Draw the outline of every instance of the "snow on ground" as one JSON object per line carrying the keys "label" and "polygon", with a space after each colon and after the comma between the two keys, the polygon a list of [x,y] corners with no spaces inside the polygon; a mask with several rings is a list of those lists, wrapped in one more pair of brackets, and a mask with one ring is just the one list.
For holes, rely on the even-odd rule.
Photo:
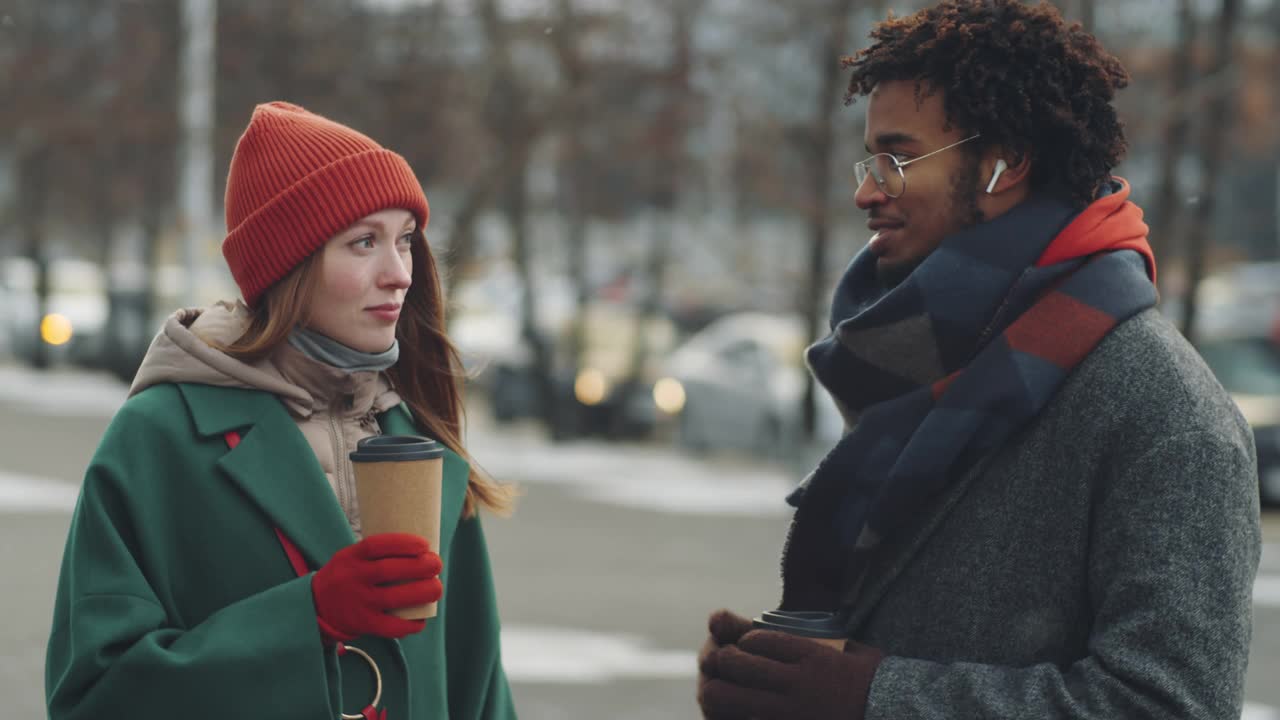
{"label": "snow on ground", "polygon": [[[587,495],[610,496],[604,501],[636,506],[646,509],[687,513],[690,509],[676,503],[688,502],[690,498],[702,497],[708,500],[701,510],[719,513],[732,511],[712,500],[714,487],[712,482],[695,478],[691,480],[696,489],[691,492],[671,489],[679,486],[677,481],[670,478],[642,485],[638,480],[644,473],[643,467],[628,474],[619,469],[620,481],[597,485],[583,484],[578,488]],[[0,513],[71,512],[74,508],[78,492],[78,486],[52,479],[17,475],[0,471]],[[1255,607],[1280,607],[1280,574],[1275,569],[1280,567],[1280,544],[1268,543],[1263,546],[1261,568],[1255,583],[1253,596]],[[759,480],[758,501],[753,507],[757,510],[765,510],[767,480]],[[665,500],[653,501],[651,492],[641,495],[639,489],[651,490],[662,489]],[[752,503],[741,501],[750,495],[738,496],[736,510],[741,511]],[[620,462],[613,460],[619,468],[629,468],[632,463]],[[580,479],[559,480],[576,487]],[[585,458],[593,457],[588,453],[584,453]],[[635,493],[628,498],[625,493]]]}
{"label": "snow on ground", "polygon": [[685,456],[666,448],[635,445],[614,445],[588,441],[552,445],[537,439],[474,431],[467,446],[484,469],[501,481],[514,481],[524,484],[559,484],[582,498],[606,504],[674,514],[772,516],[790,514],[784,499],[795,483],[777,466],[740,458],[705,460]]}
{"label": "snow on ground", "polygon": [[1242,715],[1240,720],[1280,720],[1280,709],[1249,702],[1245,702]]}
{"label": "snow on ground", "polygon": [[[1280,575],[1275,575],[1259,573],[1255,581],[1253,597],[1256,606],[1280,607]],[[1264,553],[1269,552],[1275,555],[1280,555],[1280,545],[1271,545],[1264,547]]]}
{"label": "snow on ground", "polygon": [[654,650],[642,637],[628,634],[606,634],[582,630],[541,626],[515,626],[504,626],[501,639],[501,650],[504,668],[510,681],[518,683],[576,684],[604,684],[617,679],[638,678],[685,680],[696,675],[696,658],[694,652]]}
{"label": "snow on ground", "polygon": [[[531,432],[504,432],[481,421],[472,426],[468,447],[496,477],[525,484],[554,484],[595,502],[663,513],[770,516],[789,512],[782,499],[797,479],[777,467],[743,458],[700,460],[657,446],[607,444],[589,441],[552,445]],[[513,682],[547,684],[601,684],[628,678],[684,680],[695,671],[693,652],[655,649],[642,637],[628,634],[608,634],[568,628],[513,625],[503,629],[502,649],[506,671]],[[0,364],[0,403],[51,417],[109,417],[126,399],[127,387],[108,375],[61,370],[42,373]],[[79,487],[63,481],[0,472],[0,514],[73,511]],[[1258,606],[1280,607],[1280,575],[1271,570],[1280,567],[1280,545],[1270,544],[1263,549],[1263,572],[1255,583],[1254,600]],[[1280,709],[1246,702],[1241,720],[1280,720]]]}
{"label": "snow on ground", "polygon": [[48,416],[100,417],[109,418],[127,398],[127,386],[108,374],[58,369],[41,372],[18,366],[0,365],[0,403]]}
{"label": "snow on ground", "polygon": [[[536,433],[520,428],[510,430],[492,425],[476,412],[470,413],[473,420],[467,446],[483,467],[500,480],[527,484],[557,484],[565,487],[577,497],[604,504],[665,513],[704,515],[783,516],[790,512],[783,499],[797,480],[776,466],[746,459],[706,460],[690,457],[662,445],[623,445],[589,441],[553,445]],[[36,371],[20,367],[0,365],[0,402],[46,416],[110,417],[126,398],[127,386],[109,375],[70,370]]]}
{"label": "snow on ground", "polygon": [[0,513],[62,512],[69,513],[74,509],[80,486],[51,479],[13,475],[0,470]]}

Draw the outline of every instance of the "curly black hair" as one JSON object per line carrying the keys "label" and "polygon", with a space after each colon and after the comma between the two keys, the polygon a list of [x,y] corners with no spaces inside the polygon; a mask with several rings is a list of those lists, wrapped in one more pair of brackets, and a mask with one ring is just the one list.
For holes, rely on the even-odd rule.
{"label": "curly black hair", "polygon": [[970,133],[981,133],[983,146],[1002,145],[1018,153],[1030,152],[1032,158],[1031,187],[1061,187],[1078,206],[1087,205],[1127,149],[1123,129],[1112,103],[1115,92],[1128,85],[1129,77],[1119,61],[1077,23],[1068,24],[1048,1],[1032,6],[1016,0],[945,0],[934,6],[902,18],[890,16],[869,34],[875,43],[855,55],[841,58],[842,67],[853,70],[845,100],[847,106],[885,81],[916,81],[918,95],[942,90],[947,123]]}

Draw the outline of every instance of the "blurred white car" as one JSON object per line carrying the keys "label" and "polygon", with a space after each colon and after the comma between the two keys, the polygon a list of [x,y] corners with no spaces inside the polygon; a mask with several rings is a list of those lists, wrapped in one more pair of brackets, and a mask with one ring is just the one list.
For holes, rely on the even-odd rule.
{"label": "blurred white car", "polygon": [[[673,352],[666,366],[667,379],[658,385],[668,396],[664,402],[676,417],[676,436],[680,446],[697,451],[725,449],[748,450],[769,454],[774,446],[796,447],[802,436],[801,400],[807,371],[803,362],[803,351],[811,341],[798,317],[751,312],[730,314],[715,321],[691,337]],[[826,391],[820,385],[815,389],[817,409],[817,445],[832,446],[841,436],[843,421]]]}
{"label": "blurred white car", "polygon": [[1244,335],[1209,338],[1199,342],[1197,349],[1219,381],[1230,394],[1254,432],[1259,480],[1260,499],[1264,505],[1280,506],[1280,346],[1274,338]]}

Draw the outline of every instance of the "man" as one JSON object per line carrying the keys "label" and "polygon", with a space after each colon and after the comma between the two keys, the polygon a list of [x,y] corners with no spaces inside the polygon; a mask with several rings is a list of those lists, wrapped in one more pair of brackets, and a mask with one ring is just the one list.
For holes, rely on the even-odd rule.
{"label": "man", "polygon": [[1126,147],[1111,97],[1128,82],[1120,63],[1077,25],[1068,27],[1053,7],[1008,0],[946,0],[937,6],[877,25],[871,46],[843,62],[853,70],[849,98],[867,96],[865,142],[871,157],[858,164],[856,202],[875,234],[838,284],[831,312],[832,334],[807,350],[808,364],[845,413],[851,430],[788,499],[796,510],[783,555],[782,609],[835,611],[849,636],[842,652],[798,636],[758,629],[728,610],[714,613],[700,660],[699,701],[705,717],[868,720],[908,718],[1240,718],[1251,625],[1251,590],[1261,549],[1256,464],[1251,433],[1226,394],[1188,344],[1156,311],[1155,270],[1140,209],[1128,200],[1129,186],[1110,174]]}

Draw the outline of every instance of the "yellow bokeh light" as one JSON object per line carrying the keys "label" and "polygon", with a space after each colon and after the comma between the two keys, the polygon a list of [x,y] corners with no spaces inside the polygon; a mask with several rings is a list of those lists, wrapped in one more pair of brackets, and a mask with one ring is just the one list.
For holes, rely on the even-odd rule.
{"label": "yellow bokeh light", "polygon": [[72,323],[68,318],[60,314],[53,313],[45,316],[42,320],[40,326],[41,339],[48,344],[58,346],[69,342],[73,334]]}
{"label": "yellow bokeh light", "polygon": [[667,414],[674,415],[682,411],[686,402],[686,393],[681,383],[673,378],[662,378],[654,385],[653,392],[654,402],[660,410]]}
{"label": "yellow bokeh light", "polygon": [[574,386],[575,397],[584,405],[593,406],[602,402],[607,394],[607,381],[603,373],[596,369],[588,368],[581,371],[576,378]]}

